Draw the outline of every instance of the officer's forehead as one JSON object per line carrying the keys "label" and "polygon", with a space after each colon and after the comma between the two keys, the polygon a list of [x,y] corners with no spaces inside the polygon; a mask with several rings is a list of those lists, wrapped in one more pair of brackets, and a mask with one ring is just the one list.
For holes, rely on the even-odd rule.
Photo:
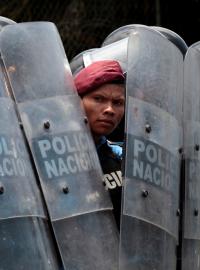
{"label": "officer's forehead", "polygon": [[93,96],[97,94],[107,96],[113,95],[111,96],[116,97],[124,98],[125,96],[125,88],[124,84],[114,83],[108,83],[100,86],[84,96]]}

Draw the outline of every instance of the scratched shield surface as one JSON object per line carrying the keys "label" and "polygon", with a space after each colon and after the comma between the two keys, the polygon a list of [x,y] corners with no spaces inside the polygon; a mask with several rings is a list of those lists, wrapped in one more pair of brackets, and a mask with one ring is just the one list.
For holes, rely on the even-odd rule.
{"label": "scratched shield surface", "polygon": [[128,63],[127,68],[126,95],[126,119],[125,123],[126,141],[123,204],[123,209],[121,225],[120,262],[120,269],[139,269],[143,270],[152,269],[170,269],[176,270],[176,246],[178,242],[178,232],[179,216],[177,215],[179,206],[180,156],[179,150],[182,146],[182,131],[181,126],[183,71],[183,56],[180,50],[176,46],[157,31],[147,27],[137,29],[129,36],[127,58]]}
{"label": "scratched shield surface", "polygon": [[117,268],[118,260],[118,234],[112,213],[112,205],[108,193],[104,188],[102,182],[102,173],[91,134],[85,120],[85,116],[80,104],[80,99],[77,95],[72,76],[60,37],[54,24],[45,22],[23,23],[7,30],[6,38],[2,39],[2,56],[6,66],[17,106],[38,174],[52,224],[65,269],[95,269],[106,269],[113,270]]}

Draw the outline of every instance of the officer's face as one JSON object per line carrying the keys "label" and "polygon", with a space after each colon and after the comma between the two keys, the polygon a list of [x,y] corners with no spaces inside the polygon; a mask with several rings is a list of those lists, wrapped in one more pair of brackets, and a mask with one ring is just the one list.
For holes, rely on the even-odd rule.
{"label": "officer's face", "polygon": [[110,134],[117,126],[120,122],[124,114],[125,98],[125,90],[123,84],[105,84],[90,93],[86,94],[82,99],[83,104],[90,126],[92,133],[96,142],[101,136]]}

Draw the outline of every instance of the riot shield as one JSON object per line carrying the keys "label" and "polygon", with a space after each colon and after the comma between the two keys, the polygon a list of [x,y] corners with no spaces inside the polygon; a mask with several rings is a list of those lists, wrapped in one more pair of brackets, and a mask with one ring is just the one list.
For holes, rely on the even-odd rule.
{"label": "riot shield", "polygon": [[182,145],[181,119],[182,105],[183,63],[183,56],[180,50],[158,32],[150,28],[143,29],[139,29],[132,35],[130,35],[128,45],[128,65],[126,91],[126,119],[125,123],[126,145],[124,183],[123,208],[121,224],[120,249],[120,269],[136,269],[145,270],[149,269],[164,270],[176,270],[176,248],[178,241],[179,207],[179,197],[180,149]]}
{"label": "riot shield", "polygon": [[[123,41],[121,40],[126,39],[132,34],[136,31],[143,29],[148,29],[149,27],[149,26],[138,24],[129,24],[131,25],[126,25],[117,29],[108,35],[104,41],[102,45],[104,47],[114,43],[118,41]],[[181,36],[180,36],[175,32],[166,28],[162,27],[155,26],[151,26],[150,28],[157,31],[165,37],[175,45],[181,51],[184,56],[187,50],[187,45]]]}
{"label": "riot shield", "polygon": [[118,28],[109,34],[105,39],[102,44],[103,47],[116,42],[118,41],[129,37],[131,33],[135,32],[139,28],[149,28],[148,26],[140,24],[130,24]]}
{"label": "riot shield", "polygon": [[0,16],[0,32],[4,26],[9,25],[16,24],[14,23],[17,23],[12,20],[6,17]]}
{"label": "riot shield", "polygon": [[200,131],[199,91],[200,87],[200,80],[199,76],[200,68],[200,44],[199,42],[189,47],[189,48],[184,61],[184,129],[184,145],[185,167],[185,189],[184,212],[183,230],[182,237],[183,237],[182,244],[182,270],[191,269],[196,270],[200,269],[199,261],[200,253],[200,217],[199,213],[200,207],[200,200],[199,196],[200,188],[200,183],[199,179],[200,171],[200,157],[199,153]]}
{"label": "riot shield", "polygon": [[74,76],[82,69],[85,67],[84,55],[94,50],[98,50],[95,48],[91,49],[89,49],[82,52],[75,56],[70,62],[70,68],[73,75]]}
{"label": "riot shield", "polygon": [[100,270],[113,270],[118,268],[118,232],[112,214],[112,207],[108,193],[104,188],[102,182],[102,174],[95,147],[80,104],[80,99],[76,92],[68,62],[65,55],[63,45],[53,23],[37,23],[20,24],[6,27],[1,36],[0,45],[3,58],[27,138],[39,176],[42,189],[47,205],[53,228],[63,261],[66,269],[89,270],[93,269]]}
{"label": "riot shield", "polygon": [[148,26],[136,24],[131,24],[133,25],[127,25],[119,28],[112,32],[104,41],[101,47],[95,50],[91,51],[87,51],[83,53],[83,59],[85,66],[87,66],[93,62],[95,61],[112,59],[118,61],[125,74],[127,70],[127,54],[128,38],[132,32],[132,34],[136,32],[137,32],[138,27],[140,29],[147,28],[148,30]]}
{"label": "riot shield", "polygon": [[33,270],[38,269],[59,269],[60,265],[57,256],[57,251],[54,246],[55,242],[49,225],[40,190],[38,186],[22,131],[19,126],[19,122],[17,117],[14,103],[9,94],[9,85],[2,60],[0,62],[0,153],[0,241],[0,269],[4,270],[27,269]]}
{"label": "riot shield", "polygon": [[175,32],[166,28],[156,26],[152,26],[151,28],[158,31],[162,34],[170,41],[176,46],[177,46],[182,53],[184,55],[185,55],[188,48],[187,45],[184,40],[183,40],[181,36],[180,36]]}
{"label": "riot shield", "polygon": [[126,39],[123,39],[108,45],[104,47],[102,47],[92,51],[86,52],[83,54],[83,58],[85,66],[87,66],[91,64],[93,62],[101,60],[108,60],[112,59],[117,61],[119,62],[121,67],[124,72],[126,71],[127,55],[127,48],[128,38],[124,38]]}

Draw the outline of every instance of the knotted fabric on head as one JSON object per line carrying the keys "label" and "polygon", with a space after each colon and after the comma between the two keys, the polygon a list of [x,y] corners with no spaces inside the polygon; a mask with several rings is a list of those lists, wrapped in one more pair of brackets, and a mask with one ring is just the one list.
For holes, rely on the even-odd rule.
{"label": "knotted fabric on head", "polygon": [[88,93],[107,83],[123,83],[125,78],[125,77],[121,68],[118,62],[114,60],[104,60],[100,61],[97,61],[88,66],[80,71],[75,77],[74,80],[77,89],[78,95],[83,96]]}

